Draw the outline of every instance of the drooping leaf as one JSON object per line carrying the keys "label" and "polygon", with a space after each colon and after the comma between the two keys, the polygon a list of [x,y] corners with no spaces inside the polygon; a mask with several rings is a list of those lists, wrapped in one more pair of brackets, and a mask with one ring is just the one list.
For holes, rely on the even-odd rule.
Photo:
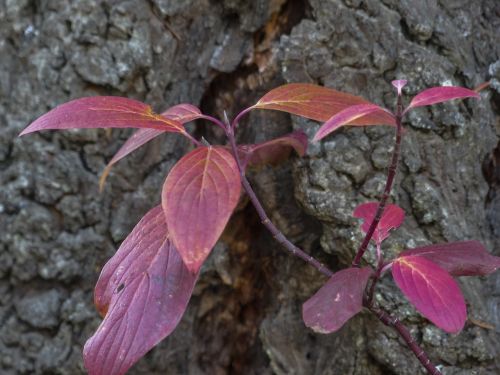
{"label": "drooping leaf", "polygon": [[465,302],[457,283],[446,271],[431,261],[419,256],[407,256],[398,258],[393,262],[392,269],[393,278],[398,286],[418,311],[440,328],[449,333],[456,333],[463,329],[467,316]]}
{"label": "drooping leaf", "polygon": [[124,375],[128,369],[154,346],[174,330],[185,311],[198,275],[189,272],[168,236],[164,213],[160,205],[148,212],[124,241],[116,253],[103,268],[95,290],[95,304],[104,319],[93,336],[86,343],[84,349],[84,363],[89,375]]}
{"label": "drooping leaf", "polygon": [[94,97],[86,97],[74,100],[61,105],[53,109],[36,120],[21,132],[20,136],[41,130],[56,129],[54,130],[77,128],[148,128],[166,131],[184,133],[184,128],[181,123],[175,120],[161,116],[153,112],[150,106],[135,100],[121,97],[103,96],[98,96]]}
{"label": "drooping leaf", "polygon": [[[159,135],[167,131],[168,130],[148,129],[149,128],[137,130],[121,147],[106,166],[101,175],[99,182],[100,191],[102,190],[106,179],[109,174],[112,167],[115,164],[120,160]],[[179,104],[168,109],[159,116],[161,116],[178,122],[182,124],[189,122],[202,117],[203,116],[200,110],[196,107],[190,104]]]}
{"label": "drooping leaf", "polygon": [[[296,83],[292,83],[283,85],[272,90],[265,95],[251,108],[260,109],[269,109],[282,111],[318,121],[326,121],[339,112],[353,105],[362,104],[371,104],[363,98],[324,87],[312,84]],[[385,112],[376,112],[361,118],[354,120],[351,125],[393,124],[392,116]]]}
{"label": "drooping leaf", "polygon": [[[394,125],[395,121],[394,116],[386,110],[374,104],[357,104],[349,107],[337,113],[325,122],[316,133],[312,141],[318,141],[344,125],[350,125],[361,126],[366,124],[358,125],[355,121],[361,121],[362,119],[371,115],[378,114],[382,117],[387,117],[387,125]],[[370,125],[380,125],[379,123]]]}
{"label": "drooping leaf", "polygon": [[277,164],[285,160],[289,157],[292,150],[295,150],[298,155],[302,156],[306,153],[307,147],[307,135],[301,131],[296,131],[286,135],[263,143],[247,145],[240,145],[238,148],[240,159],[244,167],[249,166],[256,167],[268,164]]}
{"label": "drooping leaf", "polygon": [[174,244],[181,255],[187,267],[193,272],[197,272],[215,244],[225,226],[239,199],[241,187],[239,171],[232,155],[222,146],[198,147],[186,155],[174,166],[167,177],[163,187],[162,196],[162,203],[166,218],[168,228]]}
{"label": "drooping leaf", "polygon": [[370,267],[360,268],[355,267],[342,270],[334,274],[322,288],[303,304],[302,313],[305,324],[310,328],[319,333],[331,333],[338,330],[351,318],[362,310],[362,306],[363,294],[367,283],[372,271]]}
{"label": "drooping leaf", "polygon": [[[386,206],[372,238],[375,242],[379,244],[388,237],[391,230],[399,227],[403,223],[405,214],[403,209],[393,203]],[[357,206],[353,213],[353,217],[364,219],[363,223],[361,227],[362,231],[366,233],[368,231],[377,211],[379,204],[378,202],[367,202],[369,203],[364,203]]]}
{"label": "drooping leaf", "polygon": [[408,109],[417,107],[430,105],[440,103],[451,100],[455,99],[472,97],[476,98],[480,98],[479,94],[472,90],[461,87],[449,86],[444,86],[442,87],[435,87],[427,89],[421,92],[414,97],[410,103]]}
{"label": "drooping leaf", "polygon": [[473,240],[474,241],[464,241],[431,245],[403,251],[399,256],[417,256],[425,258],[435,263],[454,276],[473,276],[486,275],[494,272],[500,268],[500,257],[492,256],[481,243]]}

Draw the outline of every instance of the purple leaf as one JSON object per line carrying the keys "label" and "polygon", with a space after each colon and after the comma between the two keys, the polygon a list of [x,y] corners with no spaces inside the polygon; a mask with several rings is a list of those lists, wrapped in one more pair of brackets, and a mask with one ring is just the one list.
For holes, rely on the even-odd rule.
{"label": "purple leaf", "polygon": [[447,332],[452,333],[456,333],[463,329],[467,316],[465,302],[459,287],[454,279],[443,269],[431,261],[419,256],[406,256],[395,259],[392,266],[392,271],[393,277],[397,285],[415,307],[421,313],[437,326]]}
{"label": "purple leaf", "polygon": [[148,128],[166,131],[184,133],[184,127],[177,121],[159,115],[153,112],[150,106],[135,100],[121,97],[105,96],[96,96],[77,99],[58,106],[40,117],[27,127],[19,136],[38,131],[50,129],[93,128]]}
{"label": "purple leaf", "polygon": [[263,143],[248,145],[240,145],[238,148],[240,159],[244,168],[248,165],[252,167],[256,167],[268,164],[277,164],[285,160],[289,157],[292,150],[295,150],[299,156],[303,156],[307,149],[307,137],[305,133],[301,131],[296,131],[286,135]]}
{"label": "purple leaf", "polygon": [[447,86],[441,87],[434,87],[423,91],[416,95],[412,100],[410,104],[407,109],[439,103],[455,99],[473,97],[479,99],[480,97],[478,93],[472,90],[461,87]]}
{"label": "purple leaf", "polygon": [[417,256],[425,258],[435,263],[454,276],[473,276],[486,275],[494,272],[500,268],[500,257],[494,256],[487,252],[486,248],[478,241],[463,241],[432,245],[417,248],[403,251],[399,256]]}
{"label": "purple leaf", "polygon": [[124,375],[128,369],[154,346],[173,331],[179,322],[185,311],[198,275],[190,273],[168,237],[164,214],[160,205],[148,212],[124,241],[116,253],[103,268],[95,289],[95,303],[100,313],[106,316],[95,333],[86,343],[84,349],[84,364],[90,375]]}
{"label": "purple leaf", "polygon": [[[386,206],[372,238],[375,242],[379,244],[388,237],[391,230],[399,227],[403,223],[405,215],[404,211],[398,206],[394,204],[391,204]],[[357,206],[353,213],[353,217],[364,219],[363,223],[361,227],[362,231],[366,233],[368,231],[377,211],[379,204],[378,202],[368,202]]]}
{"label": "purple leaf", "polygon": [[[110,172],[113,165],[146,143],[168,130],[149,129],[138,129],[122,146],[106,166],[101,175],[99,182],[99,189],[102,191],[106,179]],[[189,104],[179,104],[168,109],[159,116],[161,116],[171,120],[177,121],[182,124],[189,122],[204,116],[197,107]]]}
{"label": "purple leaf", "polygon": [[342,270],[334,274],[320,290],[304,303],[302,311],[303,319],[307,326],[317,332],[322,333],[331,333],[338,330],[351,318],[362,310],[362,306],[363,294],[367,283],[372,271],[370,267],[363,268],[350,268]]}
{"label": "purple leaf", "polygon": [[393,115],[385,109],[373,104],[360,104],[351,106],[335,114],[323,124],[314,136],[313,141],[318,141],[344,125],[367,126],[366,122],[359,125],[356,122],[370,115],[378,114],[384,121],[372,124],[373,125],[379,125],[384,124],[391,125],[395,125],[395,120]]}
{"label": "purple leaf", "polygon": [[222,146],[199,147],[186,155],[172,168],[165,181],[162,193],[162,203],[172,241],[178,250],[186,265],[192,272],[197,272],[217,241],[237,204],[240,196],[241,186],[239,171],[233,156]]}

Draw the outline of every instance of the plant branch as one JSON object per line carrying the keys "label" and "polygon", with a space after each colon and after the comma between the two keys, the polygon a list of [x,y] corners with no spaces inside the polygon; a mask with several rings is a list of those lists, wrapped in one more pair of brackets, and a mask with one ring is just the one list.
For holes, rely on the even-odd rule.
{"label": "plant branch", "polygon": [[207,115],[203,115],[198,118],[203,119],[204,119],[211,122],[225,131],[226,127],[224,123],[223,123],[218,119],[212,116]]}
{"label": "plant branch", "polygon": [[241,118],[253,109],[253,107],[249,107],[239,113],[230,125],[228,125],[228,127],[230,126],[233,131],[233,133],[239,122]]}
{"label": "plant branch", "polygon": [[[246,177],[244,168],[242,166],[238,153],[234,132],[237,122],[234,120],[232,126],[226,126],[226,135],[228,139],[236,162],[239,170],[242,185],[259,216],[262,223],[279,243],[294,256],[298,257],[310,264],[325,276],[329,277],[333,276],[334,272],[313,257],[308,254],[288,240],[270,220]],[[441,375],[441,373],[432,363],[423,349],[418,344],[406,327],[397,318],[393,317],[382,309],[378,307],[374,307],[372,301],[369,305],[365,298],[362,304],[375,315],[382,323],[395,329],[397,333],[401,336],[420,362],[426,369],[430,375]],[[382,258],[379,265],[384,263]],[[378,267],[380,272],[383,267]]]}
{"label": "plant branch", "polygon": [[359,267],[362,258],[375,231],[380,221],[392,188],[399,160],[402,135],[402,100],[399,94],[397,104],[397,110],[395,118],[396,120],[396,136],[394,148],[388,172],[386,183],[383,194],[381,198],[374,218],[366,234],[362,243],[358,249],[355,257],[352,262],[352,267]]}
{"label": "plant branch", "polygon": [[379,320],[387,326],[391,327],[396,330],[403,339],[407,345],[427,371],[431,375],[443,375],[430,360],[425,352],[418,344],[407,328],[400,322],[398,318],[392,316],[381,308],[372,306],[365,305]]}
{"label": "plant branch", "polygon": [[243,187],[250,199],[257,212],[262,223],[279,243],[293,255],[298,257],[307,262],[327,277],[332,277],[333,272],[315,258],[309,255],[289,241],[270,220],[246,177],[244,168],[243,168],[239,157],[233,130],[232,126],[228,128],[226,133],[229,140],[233,154],[237,164],[240,173],[241,181]]}

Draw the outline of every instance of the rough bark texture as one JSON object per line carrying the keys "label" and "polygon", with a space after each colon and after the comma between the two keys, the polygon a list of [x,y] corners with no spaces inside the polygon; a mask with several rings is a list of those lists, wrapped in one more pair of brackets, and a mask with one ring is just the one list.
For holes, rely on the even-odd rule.
{"label": "rough bark texture", "polygon": [[[160,188],[167,171],[190,145],[177,135],[161,137],[118,164],[113,170],[104,194],[98,194],[97,182],[100,171],[130,132],[126,130],[45,132],[20,139],[15,137],[27,123],[56,105],[81,96],[105,94],[138,98],[160,110],[183,101],[199,105],[208,113],[221,115],[224,109],[230,114],[253,103],[266,91],[284,82],[314,82],[363,96],[391,108],[395,98],[389,82],[396,77],[409,79],[407,95],[432,85],[453,84],[473,87],[491,78],[493,88],[483,93],[483,100],[448,104],[413,112],[405,126],[402,162],[392,199],[407,211],[407,220],[389,241],[388,253],[431,242],[477,239],[500,256],[500,131],[498,119],[500,91],[500,7],[495,0],[398,1],[322,0],[134,0],[118,1],[78,0],[1,0],[0,11],[0,374],[83,374],[81,347],[101,321],[92,304],[92,290],[100,269],[141,216],[160,201]],[[367,313],[359,315],[337,334],[323,337],[306,329],[301,321],[300,305],[326,281],[316,271],[285,254],[260,225],[252,208],[243,204],[205,266],[189,308],[177,331],[153,350],[131,370],[130,374],[418,374],[423,370],[395,334]],[[391,129],[380,127],[368,129],[346,129],[311,147],[307,157],[276,168],[266,168],[250,176],[272,219],[293,240],[335,269],[348,263],[362,237],[351,211],[358,203],[375,198],[381,191],[393,135]],[[384,279],[375,299],[402,318],[445,374],[498,374],[500,353],[500,273],[488,277],[460,280],[468,302],[469,322],[460,335],[448,335],[428,324],[403,298],[389,278]],[[300,127],[312,136],[319,124],[268,111],[253,112],[240,128],[239,140],[260,141]],[[197,123],[196,132],[212,142],[223,140],[219,131]]]}

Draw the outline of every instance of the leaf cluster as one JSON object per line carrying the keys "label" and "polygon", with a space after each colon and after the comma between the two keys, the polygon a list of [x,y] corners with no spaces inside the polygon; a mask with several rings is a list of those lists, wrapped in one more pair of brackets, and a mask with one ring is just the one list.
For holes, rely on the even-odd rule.
{"label": "leaf cluster", "polygon": [[[303,306],[303,320],[307,326],[320,333],[335,332],[365,307],[372,308],[374,290],[379,279],[390,269],[395,282],[415,308],[437,326],[450,333],[460,332],[466,320],[466,304],[454,276],[487,275],[500,267],[500,258],[493,256],[476,240],[426,246],[403,251],[397,258],[386,261],[383,256],[382,242],[404,221],[404,211],[395,204],[386,204],[397,167],[403,115],[414,108],[460,98],[479,98],[478,92],[459,87],[436,87],[425,90],[414,97],[406,108],[402,107],[402,90],[406,82],[401,80],[392,82],[397,90],[398,104],[394,113],[356,96],[312,84],[287,84],[270,91],[254,105],[244,110],[230,123],[207,115],[191,104],[178,104],[157,115],[147,104],[121,97],[90,97],[77,99],[56,107],[30,124],[20,135],[49,129],[92,128],[137,128],[136,132],[129,138],[107,165],[100,180],[101,190],[114,164],[135,150],[163,133],[176,133],[190,140],[195,147],[178,161],[166,177],[161,194],[161,205],[153,208],[143,217],[102,270],[95,289],[95,306],[104,319],[84,348],[84,364],[90,374],[123,374],[140,358],[175,329],[186,309],[201,268],[224,229],[240,198],[242,185],[263,219],[263,223],[286,248],[331,277]],[[361,229],[366,235],[350,267],[333,274],[313,258],[297,249],[270,223],[245,177],[246,168],[282,162],[294,151],[301,157],[306,154],[308,140],[304,132],[296,132],[258,144],[237,145],[234,136],[241,118],[251,110],[278,110],[324,123],[315,134],[313,141],[318,141],[344,126],[374,126],[387,125],[396,128],[396,151],[393,156],[384,193],[380,201],[363,203],[355,209],[353,216],[362,219]],[[189,134],[184,125],[196,119],[223,129],[230,145],[206,145]],[[360,267],[359,263],[370,241],[375,244],[378,265]]]}

